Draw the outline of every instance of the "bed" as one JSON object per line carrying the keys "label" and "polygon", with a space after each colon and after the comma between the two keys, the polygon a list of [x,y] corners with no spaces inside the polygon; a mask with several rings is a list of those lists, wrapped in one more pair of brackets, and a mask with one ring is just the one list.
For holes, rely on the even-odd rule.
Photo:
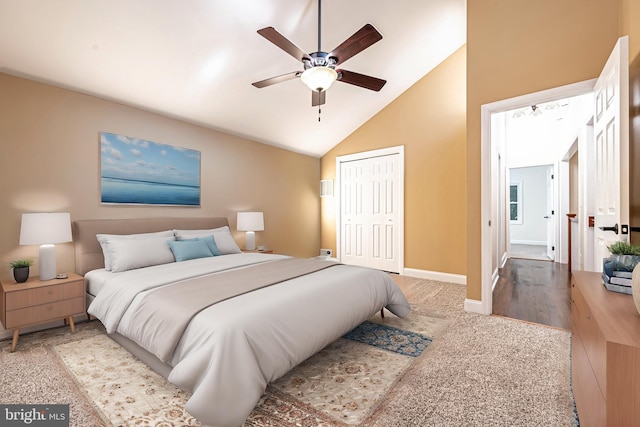
{"label": "bed", "polygon": [[[73,223],[77,273],[83,275],[87,284],[88,313],[101,321],[111,337],[175,385],[191,393],[185,409],[204,424],[211,426],[240,426],[249,415],[270,382],[275,380],[383,308],[403,318],[411,311],[406,298],[388,274],[377,270],[345,265],[325,259],[304,259],[275,254],[242,253],[232,239],[226,218],[164,218],[121,220],[80,220]],[[205,246],[209,248],[209,256],[195,256],[206,252]],[[167,245],[174,259],[168,259]]]}

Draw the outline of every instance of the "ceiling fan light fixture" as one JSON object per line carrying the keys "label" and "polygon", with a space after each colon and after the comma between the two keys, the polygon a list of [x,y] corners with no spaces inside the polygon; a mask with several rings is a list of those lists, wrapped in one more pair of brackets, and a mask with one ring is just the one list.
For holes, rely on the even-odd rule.
{"label": "ceiling fan light fixture", "polygon": [[305,70],[300,77],[302,82],[310,89],[313,91],[326,91],[333,83],[337,79],[338,75],[335,69],[324,66],[315,66]]}

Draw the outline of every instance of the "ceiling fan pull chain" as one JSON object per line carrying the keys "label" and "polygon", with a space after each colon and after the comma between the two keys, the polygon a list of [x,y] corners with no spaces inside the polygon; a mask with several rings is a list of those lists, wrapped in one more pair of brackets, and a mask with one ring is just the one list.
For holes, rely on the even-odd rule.
{"label": "ceiling fan pull chain", "polygon": [[318,122],[322,121],[321,120],[321,107],[322,106],[318,105]]}
{"label": "ceiling fan pull chain", "polygon": [[318,0],[318,50],[316,51],[321,52],[321,0]]}

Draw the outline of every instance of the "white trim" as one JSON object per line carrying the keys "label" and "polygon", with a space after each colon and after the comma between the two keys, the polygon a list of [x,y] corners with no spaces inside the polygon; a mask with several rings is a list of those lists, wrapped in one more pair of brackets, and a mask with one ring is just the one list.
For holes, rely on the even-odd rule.
{"label": "white trim", "polygon": [[488,106],[484,105],[481,108],[481,205],[480,221],[481,239],[481,249],[480,253],[481,261],[481,299],[479,303],[469,303],[465,300],[465,310],[483,314],[491,314],[492,310],[492,277],[493,279],[492,258],[493,253],[492,242],[493,238],[492,233],[491,224],[495,223],[492,214],[492,208],[491,204],[493,199],[492,178],[492,156],[491,115],[493,111]]}
{"label": "white trim", "polygon": [[409,268],[404,268],[404,275],[418,278],[438,281],[459,284],[466,285],[466,275],[462,275],[449,273],[440,272],[424,270]]}
{"label": "white trim", "polygon": [[479,314],[486,314],[484,311],[484,306],[482,302],[482,301],[475,300],[466,298],[464,302],[464,309],[465,311]]}
{"label": "white trim", "polygon": [[547,246],[547,241],[542,241],[522,240],[511,240],[510,243],[513,244],[530,245]]}
{"label": "white trim", "polygon": [[480,222],[481,234],[481,250],[479,255],[481,259],[481,301],[471,300],[471,302],[465,301],[465,310],[488,315],[492,313],[492,282],[493,278],[491,264],[492,244],[491,223],[497,223],[491,214],[492,193],[491,182],[492,159],[491,154],[492,145],[491,130],[491,114],[556,100],[592,92],[596,79],[589,80],[516,97],[487,104],[481,105],[481,216]]}
{"label": "white trim", "polygon": [[498,282],[500,277],[499,274],[499,270],[500,269],[496,268],[493,274],[492,283],[492,293],[494,289]]}
{"label": "white trim", "polygon": [[336,252],[334,255],[339,261],[341,258],[341,237],[340,233],[341,229],[341,163],[346,162],[390,155],[399,155],[399,170],[400,178],[398,181],[399,200],[398,215],[399,221],[397,225],[398,233],[398,249],[399,247],[398,262],[399,274],[404,274],[404,243],[405,239],[404,234],[404,196],[405,162],[404,147],[403,145],[356,153],[336,157],[336,178],[334,192],[336,211]]}
{"label": "white trim", "polygon": [[509,258],[508,252],[504,252],[501,257],[500,267],[498,268],[504,268],[504,265],[505,267],[507,261]]}

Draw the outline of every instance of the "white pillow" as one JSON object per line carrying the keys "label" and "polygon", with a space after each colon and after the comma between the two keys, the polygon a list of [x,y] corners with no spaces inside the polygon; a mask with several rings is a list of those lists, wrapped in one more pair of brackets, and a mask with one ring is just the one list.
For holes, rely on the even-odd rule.
{"label": "white pillow", "polygon": [[175,258],[168,244],[168,240],[176,240],[172,237],[160,237],[162,238],[139,239],[119,239],[107,240],[106,246],[107,246],[111,261],[111,272],[118,272],[162,264],[175,262]]}
{"label": "white pillow", "polygon": [[198,237],[205,237],[213,235],[216,245],[222,255],[229,254],[241,253],[240,249],[231,235],[230,230],[228,226],[224,226],[218,228],[206,230],[173,230],[177,240],[180,240]]}
{"label": "white pillow", "polygon": [[109,271],[111,270],[111,261],[109,253],[105,243],[109,240],[120,239],[142,239],[162,237],[168,238],[174,235],[172,230],[167,230],[167,231],[147,233],[135,234],[123,235],[101,234],[97,234],[96,237],[100,244],[103,251],[105,269]]}

